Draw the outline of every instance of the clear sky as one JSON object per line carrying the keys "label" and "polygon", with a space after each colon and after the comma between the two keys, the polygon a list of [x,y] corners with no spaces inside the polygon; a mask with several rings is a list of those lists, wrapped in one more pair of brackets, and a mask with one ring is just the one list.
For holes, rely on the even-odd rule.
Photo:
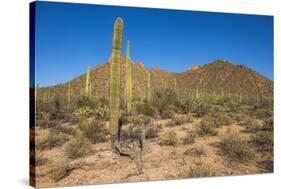
{"label": "clear sky", "polygon": [[86,71],[88,65],[94,67],[107,61],[111,53],[113,25],[116,17],[122,17],[124,22],[123,45],[123,55],[125,55],[126,42],[129,38],[131,42],[131,59],[144,63],[147,68],[157,67],[176,72],[182,72],[195,65],[203,65],[218,59],[224,59],[236,64],[244,64],[273,80],[273,16],[267,16],[232,14],[203,12],[156,9],[102,6],[82,4],[37,2],[35,27],[36,31],[36,54],[35,58],[36,70],[36,82],[43,86],[47,86],[62,83],[80,75]]}

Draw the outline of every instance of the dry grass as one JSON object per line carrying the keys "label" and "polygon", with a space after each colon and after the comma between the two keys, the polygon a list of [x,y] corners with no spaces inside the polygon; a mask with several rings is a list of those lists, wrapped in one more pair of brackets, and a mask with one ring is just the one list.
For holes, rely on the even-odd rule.
{"label": "dry grass", "polygon": [[178,137],[177,136],[176,132],[172,131],[169,131],[165,133],[161,136],[160,140],[161,138],[161,140],[160,144],[163,145],[170,145],[175,146],[179,141]]}
{"label": "dry grass", "polygon": [[254,158],[256,154],[255,148],[251,145],[247,139],[237,132],[231,132],[222,137],[221,147],[225,155],[232,160],[241,161],[247,161]]}
{"label": "dry grass", "polygon": [[86,140],[81,137],[77,138],[74,138],[67,143],[64,150],[64,153],[66,157],[73,159],[79,158],[89,154],[91,152],[90,143]]}

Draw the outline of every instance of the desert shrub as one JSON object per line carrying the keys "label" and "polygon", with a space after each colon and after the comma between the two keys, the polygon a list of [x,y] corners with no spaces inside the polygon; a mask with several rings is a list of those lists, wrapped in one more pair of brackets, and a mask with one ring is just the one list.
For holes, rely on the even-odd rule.
{"label": "desert shrub", "polygon": [[249,132],[253,133],[258,131],[262,129],[263,125],[262,124],[259,120],[251,118],[249,118],[245,125],[247,133],[248,132]]}
{"label": "desert shrub", "polygon": [[46,119],[49,118],[49,112],[40,111],[36,111],[36,119],[38,120],[42,119]]}
{"label": "desert shrub", "polygon": [[109,118],[109,107],[106,105],[101,105],[103,106],[99,106],[95,109],[94,110],[94,114],[97,119],[103,119],[108,120]]}
{"label": "desert shrub", "polygon": [[90,143],[86,140],[82,138],[78,137],[80,138],[74,138],[69,141],[66,145],[64,151],[65,156],[69,158],[74,159],[85,156],[91,152]]}
{"label": "desert shrub", "polygon": [[64,143],[69,139],[68,135],[65,134],[58,131],[54,129],[50,129],[47,136],[44,140],[40,141],[36,141],[36,148],[39,150],[43,150],[47,148],[51,148],[62,145]]}
{"label": "desert shrub", "polygon": [[254,145],[255,143],[256,148],[260,151],[273,151],[273,132],[269,131],[260,131],[256,133],[254,133],[256,134],[251,137],[251,141]]}
{"label": "desert shrub", "polygon": [[109,133],[108,129],[105,128],[104,122],[99,121],[95,120],[91,120],[93,121],[85,121],[79,124],[78,127],[79,129],[85,137],[89,139],[89,141],[93,143],[93,144],[101,142],[104,142],[106,139],[106,137]]}
{"label": "desert shrub", "polygon": [[175,110],[170,108],[166,108],[168,109],[163,110],[161,116],[162,118],[167,119],[174,117],[175,113]]}
{"label": "desert shrub", "polygon": [[158,137],[158,133],[156,129],[152,127],[150,128],[148,128],[146,132],[146,139],[149,139]]}
{"label": "desert shrub", "polygon": [[136,115],[130,116],[128,117],[128,121],[129,123],[133,123],[135,125],[148,125],[152,123],[153,119],[153,118],[150,117],[145,115],[139,114],[141,115]]}
{"label": "desert shrub", "polygon": [[70,169],[70,168],[67,162],[61,161],[62,162],[58,162],[52,165],[49,170],[49,177],[55,182],[57,182],[63,178],[67,176]]}
{"label": "desert shrub", "polygon": [[253,114],[256,118],[260,119],[264,119],[272,117],[272,111],[267,109],[255,109],[253,110]]}
{"label": "desert shrub", "polygon": [[36,152],[35,155],[35,166],[40,166],[45,164],[48,160],[48,159],[44,157],[44,155],[40,152]]}
{"label": "desert shrub", "polygon": [[207,117],[203,119],[200,123],[198,128],[196,132],[197,132],[198,136],[213,136],[217,134],[215,121],[214,122],[214,118],[208,117]]}
{"label": "desert shrub", "polygon": [[78,108],[73,112],[74,117],[75,116],[80,117],[87,117],[94,114],[95,113],[93,109],[91,107],[87,106],[83,106]]}
{"label": "desert shrub", "polygon": [[61,120],[64,119],[65,115],[64,109],[65,105],[63,102],[63,99],[59,97],[58,97],[56,98],[55,98],[51,105],[50,112],[50,119],[53,120],[57,119]]}
{"label": "desert shrub", "polygon": [[247,161],[251,159],[255,156],[256,153],[254,148],[248,140],[240,135],[239,133],[235,132],[231,132],[222,137],[222,139],[221,146],[223,151],[231,160],[242,161]]}
{"label": "desert shrub", "polygon": [[221,114],[218,115],[215,120],[217,127],[223,126],[223,125],[225,126],[230,125],[232,121],[230,117],[226,114],[221,113]]}
{"label": "desert shrub", "polygon": [[75,133],[76,133],[74,128],[69,127],[65,125],[66,126],[56,125],[57,126],[53,127],[53,129],[61,133],[67,134],[70,135],[75,135]]}
{"label": "desert shrub", "polygon": [[194,105],[194,100],[191,98],[186,98],[186,100],[185,98],[181,104],[181,108],[183,113],[187,114],[193,111]]}
{"label": "desert shrub", "polygon": [[132,126],[131,126],[129,127],[127,128],[129,129],[122,129],[120,134],[121,139],[125,140],[126,139],[134,140],[138,139],[137,140],[141,138],[142,136],[142,132],[143,132],[141,128]]}
{"label": "desert shrub", "polygon": [[153,101],[153,105],[157,108],[160,114],[163,115],[163,113],[166,108],[166,110],[168,109],[167,106],[174,105],[176,103],[177,99],[176,92],[170,89],[165,89],[163,90],[155,90],[154,95]]}
{"label": "desert shrub", "polygon": [[185,115],[174,115],[171,120],[170,123],[170,125],[174,126],[172,125],[174,125],[178,126],[176,125],[181,125],[186,123],[191,122],[191,121],[190,117],[188,117]]}
{"label": "desert shrub", "polygon": [[217,174],[217,173],[212,166],[206,164],[200,163],[198,165],[198,163],[193,166],[191,166],[188,170],[188,176],[189,178],[196,177],[205,177],[216,176]]}
{"label": "desert shrub", "polygon": [[190,130],[192,131],[187,131],[185,137],[183,139],[183,143],[186,144],[191,144],[195,142],[195,138],[197,137],[197,132],[194,130]]}
{"label": "desert shrub", "polygon": [[152,106],[152,104],[146,101],[144,102],[139,102],[135,104],[136,113],[141,114],[152,117],[155,117],[158,113],[158,111],[156,107]]}
{"label": "desert shrub", "polygon": [[209,109],[209,104],[205,103],[202,99],[199,99],[195,101],[193,111],[197,117],[202,117],[206,115]]}
{"label": "desert shrub", "polygon": [[264,120],[262,128],[263,131],[273,131],[273,117],[271,117],[269,118],[265,120]]}
{"label": "desert shrub", "polygon": [[249,118],[249,116],[245,114],[241,113],[237,113],[233,114],[232,118],[237,121],[239,125],[246,125]]}
{"label": "desert shrub", "polygon": [[203,155],[207,155],[208,154],[208,150],[207,149],[204,145],[201,145],[194,148],[188,149],[187,149],[184,154],[187,155],[189,155],[199,157]]}
{"label": "desert shrub", "polygon": [[56,120],[42,119],[40,120],[36,120],[36,126],[38,126],[38,127],[47,129],[48,128],[52,128],[57,126],[62,123],[60,122],[62,121]]}
{"label": "desert shrub", "polygon": [[178,142],[178,138],[176,132],[172,131],[169,131],[165,133],[161,136],[160,140],[161,138],[161,140],[160,144],[163,145],[170,145],[175,146]]}

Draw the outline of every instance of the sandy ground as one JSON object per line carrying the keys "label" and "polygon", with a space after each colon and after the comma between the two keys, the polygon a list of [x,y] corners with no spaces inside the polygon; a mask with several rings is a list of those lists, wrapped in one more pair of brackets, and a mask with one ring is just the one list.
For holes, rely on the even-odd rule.
{"label": "sandy ground", "polygon": [[[152,139],[146,140],[144,151],[142,153],[142,161],[143,173],[139,173],[136,162],[128,157],[119,156],[111,152],[109,141],[92,145],[93,153],[87,156],[73,160],[67,159],[63,154],[64,145],[41,151],[44,158],[49,159],[45,164],[36,167],[36,176],[37,187],[64,186],[90,184],[116,183],[155,180],[178,179],[187,177],[185,170],[194,165],[200,162],[213,167],[219,176],[230,175],[253,174],[267,172],[264,168],[258,166],[258,162],[271,158],[263,154],[259,154],[254,160],[246,163],[230,162],[223,155],[218,145],[220,141],[220,137],[230,130],[234,130],[238,131],[242,134],[247,136],[248,134],[242,132],[244,127],[234,124],[228,126],[224,126],[217,129],[219,135],[208,137],[196,137],[195,143],[186,145],[181,142],[175,146],[168,146],[160,145],[160,137]],[[170,120],[157,120],[153,126],[158,127],[162,125],[162,130],[158,133],[160,135],[169,130],[174,130],[179,138],[183,138],[187,130],[194,129],[198,126],[200,119],[194,118],[193,122],[173,127],[169,127],[163,126]],[[51,165],[58,162],[66,162],[72,165],[76,165],[76,168],[70,171],[67,176],[56,182],[49,178],[48,171]],[[47,134],[47,129],[36,128],[36,138],[44,138]],[[195,156],[187,152],[195,148],[204,150],[205,155]],[[66,123],[65,127],[76,127],[76,125],[67,125]]]}

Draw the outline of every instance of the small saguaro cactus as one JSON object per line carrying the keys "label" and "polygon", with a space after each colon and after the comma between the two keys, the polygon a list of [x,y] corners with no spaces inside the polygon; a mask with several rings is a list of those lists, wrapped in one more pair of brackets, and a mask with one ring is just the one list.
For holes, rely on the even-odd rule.
{"label": "small saguaro cactus", "polygon": [[177,79],[175,78],[173,78],[173,89],[176,93],[177,87]]}
{"label": "small saguaro cactus", "polygon": [[90,83],[90,66],[88,66],[87,73],[86,74],[85,89],[85,95],[88,99],[89,97]]}
{"label": "small saguaro cactus", "polygon": [[119,129],[120,107],[120,64],[122,44],[123,30],[123,22],[122,18],[119,17],[115,20],[114,27],[112,46],[112,52],[110,62],[110,81],[109,96],[110,118],[110,124],[111,144],[112,148],[115,148],[115,142],[117,141],[118,137]]}
{"label": "small saguaro cactus", "polygon": [[130,113],[132,108],[132,72],[131,68],[130,53],[130,42],[128,39],[127,43],[126,56],[126,79],[125,96],[126,108],[128,113]]}
{"label": "small saguaro cactus", "polygon": [[147,89],[146,93],[147,91],[146,97],[148,102],[152,101],[151,100],[151,75],[149,71],[147,74]]}
{"label": "small saguaro cactus", "polygon": [[69,81],[68,85],[68,89],[67,98],[67,102],[68,108],[70,108],[71,100],[71,84]]}

